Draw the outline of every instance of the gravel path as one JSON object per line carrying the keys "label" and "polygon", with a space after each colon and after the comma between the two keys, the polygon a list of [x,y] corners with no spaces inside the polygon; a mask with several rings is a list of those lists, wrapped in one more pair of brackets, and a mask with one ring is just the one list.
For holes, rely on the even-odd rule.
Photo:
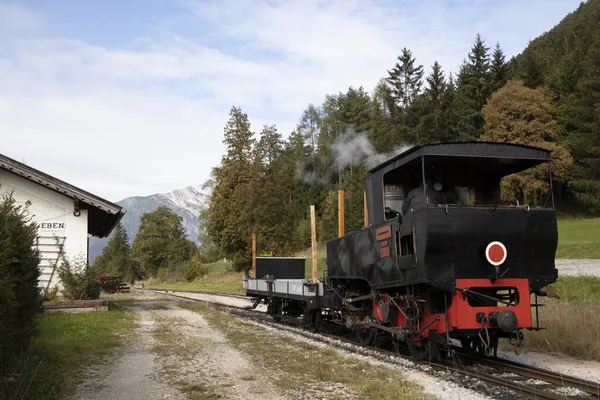
{"label": "gravel path", "polygon": [[558,259],[554,262],[559,271],[559,276],[578,276],[582,275],[595,276],[600,276],[600,259]]}
{"label": "gravel path", "polygon": [[[187,292],[175,292],[166,290],[164,291],[155,291],[158,293],[164,293],[169,295],[186,299],[192,299],[199,300],[211,303],[220,304],[228,306],[244,308],[248,308],[252,306],[252,302],[250,299],[246,299],[239,297],[231,297],[224,295],[217,295],[205,293]],[[256,310],[266,312],[266,306],[261,303],[256,308]]]}
{"label": "gravel path", "polygon": [[159,367],[156,354],[151,351],[154,344],[153,331],[156,325],[150,313],[141,307],[130,307],[130,310],[136,312],[140,317],[136,331],[136,340],[125,347],[120,357],[111,365],[101,365],[88,370],[86,380],[78,389],[72,399],[90,400],[151,399],[168,399],[177,400],[185,398],[176,390],[164,383],[153,379],[152,374]]}
{"label": "gravel path", "polygon": [[170,333],[192,344],[186,350],[186,354],[168,355],[161,359],[161,364],[166,370],[177,369],[177,377],[170,376],[165,378],[174,382],[184,382],[195,387],[199,384],[209,393],[213,393],[224,399],[246,399],[251,400],[280,399],[276,389],[269,381],[265,379],[268,375],[258,367],[250,362],[246,355],[232,347],[220,331],[208,325],[201,314],[173,306],[166,310],[158,311],[155,316],[164,318],[163,323],[169,324],[172,329]]}
{"label": "gravel path", "polygon": [[516,356],[514,352],[510,352],[499,350],[497,356],[524,364],[546,369],[567,375],[577,377],[591,381],[600,383],[600,363],[596,362],[579,359],[565,355],[561,353],[550,353],[528,352]]}
{"label": "gravel path", "polygon": [[190,398],[187,394],[192,393],[199,396],[192,398],[250,400],[281,399],[270,382],[264,380],[263,370],[252,365],[244,354],[230,346],[219,331],[210,327],[200,314],[160,301],[140,302],[126,308],[137,316],[138,327],[135,332],[135,339],[124,347],[120,355],[112,363],[95,365],[84,372],[86,377],[70,400],[106,400],[159,399],[182,400]]}

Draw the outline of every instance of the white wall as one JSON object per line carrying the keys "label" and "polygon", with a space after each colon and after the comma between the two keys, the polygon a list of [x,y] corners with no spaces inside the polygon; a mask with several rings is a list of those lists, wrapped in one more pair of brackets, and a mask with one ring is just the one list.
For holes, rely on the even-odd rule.
{"label": "white wall", "polygon": [[[48,239],[40,239],[40,249],[43,258],[56,259],[57,254],[53,236],[64,237],[64,255],[73,267],[77,258],[87,262],[87,254],[88,248],[87,244],[88,218],[87,210],[80,210],[81,214],[78,218],[73,215],[74,208],[72,199],[38,184],[4,170],[0,170],[0,194],[13,191],[13,196],[18,205],[23,205],[28,201],[32,202],[28,209],[32,215],[32,219],[39,224],[38,235]],[[50,263],[41,262],[40,267],[42,274],[40,281],[40,287],[46,287],[51,268],[44,266]],[[55,272],[50,287],[59,283],[58,278]]]}

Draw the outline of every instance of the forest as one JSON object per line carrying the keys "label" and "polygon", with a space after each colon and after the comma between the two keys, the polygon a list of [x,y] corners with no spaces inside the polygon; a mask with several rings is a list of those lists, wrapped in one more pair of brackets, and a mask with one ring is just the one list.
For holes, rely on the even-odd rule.
{"label": "forest", "polygon": [[[371,92],[360,86],[326,96],[321,104],[309,104],[300,117],[295,130],[285,139],[275,125],[265,125],[260,132],[252,132],[250,118],[238,107],[232,107],[224,132],[225,153],[205,186],[210,189],[209,208],[200,216],[206,230],[201,239],[201,252],[206,262],[221,256],[231,257],[238,270],[249,266],[251,233],[257,233],[258,251],[276,255],[288,255],[310,245],[309,205],[315,204],[317,213],[319,241],[329,240],[337,236],[337,189],[344,189],[346,230],[363,224],[363,179],[368,169],[410,147],[429,143],[483,140],[524,144],[553,150],[553,176],[557,207],[592,215],[600,211],[600,0],[590,0],[568,15],[553,29],[532,41],[522,53],[507,60],[500,44],[489,46],[478,33],[456,76],[444,72],[444,67],[435,61],[427,75],[412,50],[405,47]],[[502,183],[503,197],[536,204],[549,189],[540,172],[535,171],[508,177]]]}

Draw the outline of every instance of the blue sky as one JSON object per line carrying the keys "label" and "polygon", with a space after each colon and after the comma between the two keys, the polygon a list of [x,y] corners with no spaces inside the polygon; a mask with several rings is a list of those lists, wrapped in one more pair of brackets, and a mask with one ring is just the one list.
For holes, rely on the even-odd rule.
{"label": "blue sky", "polygon": [[407,46],[427,72],[434,60],[438,60],[446,73],[457,71],[479,31],[490,48],[498,41],[508,57],[518,54],[533,39],[551,28],[579,6],[579,0],[509,0],[505,1],[471,0],[433,1],[309,0],[171,0],[100,0],[0,1],[0,115],[1,153],[114,201],[130,196],[164,192],[204,182],[223,154],[222,131],[232,105],[240,106],[249,115],[253,131],[259,132],[263,124],[276,124],[285,138],[294,127],[308,103],[320,104],[326,95],[346,90],[350,85],[370,91],[392,66],[401,48]]}

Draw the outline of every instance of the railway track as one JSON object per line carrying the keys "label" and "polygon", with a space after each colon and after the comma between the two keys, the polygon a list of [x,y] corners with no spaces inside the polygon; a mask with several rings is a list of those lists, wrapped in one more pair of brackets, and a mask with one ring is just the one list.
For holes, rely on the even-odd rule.
{"label": "railway track", "polygon": [[[492,358],[474,359],[458,352],[462,349],[453,349],[453,356],[441,362],[418,361],[406,356],[415,365],[425,366],[448,375],[456,374],[454,377],[459,385],[464,383],[459,377],[466,377],[477,380],[491,386],[492,390],[484,390],[485,394],[495,398],[504,399],[512,398],[557,400],[592,399],[600,400],[600,384],[582,379],[500,358]],[[377,355],[386,362],[405,365],[397,361],[404,356],[397,352],[374,346],[361,346],[356,340],[327,332],[312,333],[300,328],[301,323],[298,319],[286,318],[279,322],[274,321],[270,315],[243,307],[220,304],[198,299],[186,297],[183,291],[176,291],[172,294],[165,290],[151,290],[152,292],[170,295],[179,299],[210,304],[217,309],[266,325],[282,329],[319,341],[342,348],[347,351],[369,356]],[[249,299],[243,296],[197,292],[217,296]]]}

